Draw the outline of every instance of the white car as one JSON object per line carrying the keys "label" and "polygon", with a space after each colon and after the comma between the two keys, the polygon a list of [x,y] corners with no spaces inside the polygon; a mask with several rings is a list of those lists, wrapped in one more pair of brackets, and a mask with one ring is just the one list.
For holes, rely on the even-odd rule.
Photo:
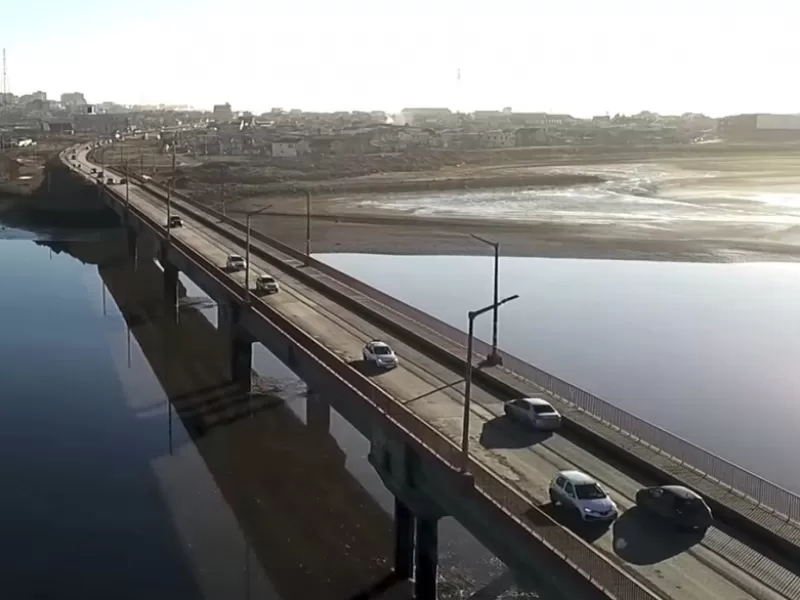
{"label": "white car", "polygon": [[615,519],[618,515],[618,507],[593,477],[585,473],[575,470],[566,470],[558,473],[549,485],[549,495],[552,503],[572,509],[582,521],[609,521]]}
{"label": "white car", "polygon": [[524,425],[539,430],[554,430],[559,428],[561,424],[561,416],[550,403],[541,398],[532,397],[512,400],[504,404],[504,411],[507,417]]}
{"label": "white car", "polygon": [[276,293],[280,291],[279,285],[275,278],[270,275],[262,275],[257,277],[256,282],[256,291],[265,293],[269,294]]}
{"label": "white car", "polygon": [[232,271],[240,271],[246,269],[247,267],[245,260],[241,255],[233,254],[228,256],[226,263],[227,270]]}
{"label": "white car", "polygon": [[390,369],[398,366],[398,359],[395,353],[387,343],[377,340],[372,340],[365,345],[362,354],[364,362],[368,364],[373,364],[378,367]]}

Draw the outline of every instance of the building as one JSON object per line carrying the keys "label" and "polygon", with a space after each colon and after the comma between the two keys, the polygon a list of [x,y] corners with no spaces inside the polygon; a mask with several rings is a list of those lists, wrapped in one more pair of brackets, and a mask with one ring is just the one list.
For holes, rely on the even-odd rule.
{"label": "building", "polygon": [[406,108],[401,111],[401,116],[402,124],[415,126],[448,125],[453,121],[454,116],[449,108]]}
{"label": "building", "polygon": [[481,146],[485,148],[505,148],[514,147],[516,144],[516,137],[515,132],[503,130],[492,130],[483,133],[481,137]]}
{"label": "building", "polygon": [[79,92],[73,92],[71,93],[65,93],[61,94],[61,104],[66,108],[73,108],[85,106],[88,104],[85,98],[83,93]]}
{"label": "building", "polygon": [[227,122],[233,120],[233,113],[231,107],[229,103],[214,105],[213,110],[213,118],[218,122]]}
{"label": "building", "polygon": [[723,118],[718,121],[717,131],[720,136],[732,139],[763,141],[779,141],[800,139],[800,115],[752,114],[742,114]]}
{"label": "building", "polygon": [[274,158],[296,158],[308,152],[309,148],[308,143],[300,138],[285,138],[271,143],[271,153]]}
{"label": "building", "polygon": [[531,146],[544,145],[549,142],[549,137],[545,128],[526,127],[518,129],[515,133],[515,145],[521,147],[527,147]]}

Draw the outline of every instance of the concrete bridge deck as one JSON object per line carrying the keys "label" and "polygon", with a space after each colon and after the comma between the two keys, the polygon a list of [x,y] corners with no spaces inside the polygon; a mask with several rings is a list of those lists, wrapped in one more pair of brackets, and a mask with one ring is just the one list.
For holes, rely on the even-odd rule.
{"label": "concrete bridge deck", "polygon": [[[750,547],[731,530],[712,529],[699,544],[676,539],[655,529],[632,511],[606,532],[577,532],[602,555],[631,575],[658,598],[704,598],[729,596],[733,598],[796,598],[796,574]],[[398,337],[354,313],[297,278],[277,272],[284,291],[264,300],[271,308],[299,326],[336,353],[344,361],[359,369],[360,350],[366,340],[377,337],[391,342],[402,359],[400,369],[371,378],[375,383],[423,420],[454,441],[459,441],[462,409],[462,376]],[[480,386],[476,389],[470,449],[473,459],[504,478],[506,482],[527,496],[533,505],[548,508],[546,484],[558,469],[573,467],[590,472],[607,487],[622,509],[631,507],[631,498],[639,487],[652,483],[634,471],[598,457],[598,448],[577,442],[574,436],[559,434],[533,439],[507,425],[502,417],[502,397]],[[217,265],[223,264],[228,253],[244,253],[244,249],[219,227],[210,227],[188,206],[174,201],[172,213],[182,215],[187,226],[172,235]],[[130,190],[131,202],[156,223],[163,223],[167,214],[162,199],[133,184]],[[274,272],[273,264],[263,259],[255,252],[251,263],[260,272]],[[758,568],[757,579],[746,572]],[[241,274],[233,277],[241,286]]]}

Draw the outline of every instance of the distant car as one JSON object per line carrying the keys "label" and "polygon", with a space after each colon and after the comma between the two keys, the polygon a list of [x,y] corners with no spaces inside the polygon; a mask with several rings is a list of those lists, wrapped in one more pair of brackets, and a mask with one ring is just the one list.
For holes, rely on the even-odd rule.
{"label": "distant car", "polygon": [[265,293],[270,294],[276,293],[280,291],[279,285],[275,278],[270,275],[261,275],[256,278],[256,291]]}
{"label": "distant car", "polygon": [[71,160],[76,160],[76,155],[74,154],[71,155]]}
{"label": "distant car", "polygon": [[237,271],[244,270],[247,266],[245,261],[243,257],[239,255],[233,254],[228,256],[226,264],[226,268],[231,271]]}
{"label": "distant car", "polygon": [[91,171],[92,174],[94,174],[98,171],[97,170],[96,168],[92,168]]}
{"label": "distant car", "polygon": [[107,184],[114,184],[114,179],[110,177],[106,179]]}
{"label": "distant car", "polygon": [[615,519],[618,515],[618,509],[616,505],[595,479],[585,473],[575,470],[560,471],[550,482],[549,491],[551,502],[571,509],[584,521],[609,521]]}
{"label": "distant car", "polygon": [[561,424],[561,416],[550,403],[541,398],[526,398],[516,399],[505,403],[504,407],[504,411],[507,417],[524,425],[539,430],[554,430],[559,428]]}
{"label": "distant car", "polygon": [[183,222],[181,216],[173,215],[169,217],[167,226],[170,228],[183,227]]}
{"label": "distant car", "polygon": [[119,182],[121,185],[127,184],[127,178],[121,178]]}
{"label": "distant car", "polygon": [[102,177],[103,179],[104,173],[102,172],[98,172],[97,174],[97,178],[101,180],[102,183]]}
{"label": "distant car", "polygon": [[362,356],[365,363],[369,364],[373,364],[378,367],[390,369],[398,366],[398,359],[395,353],[389,345],[379,340],[372,340],[366,344],[362,352]]}
{"label": "distant car", "polygon": [[713,521],[713,516],[711,510],[700,495],[685,487],[674,485],[661,486],[644,488],[638,491],[635,498],[637,506],[674,524],[679,531],[705,531],[710,527]]}

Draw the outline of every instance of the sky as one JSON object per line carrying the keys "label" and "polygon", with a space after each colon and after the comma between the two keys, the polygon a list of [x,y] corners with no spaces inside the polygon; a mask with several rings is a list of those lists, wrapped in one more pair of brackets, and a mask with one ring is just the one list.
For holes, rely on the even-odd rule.
{"label": "sky", "polygon": [[80,0],[38,0],[34,2],[3,2],[0,11],[0,45],[7,49],[9,91],[20,94],[42,89],[55,99],[64,91],[82,91],[90,102],[115,101],[126,104],[188,104],[202,109],[227,100],[235,110],[266,111],[273,107],[313,110],[396,110],[414,106],[446,106],[458,110],[485,110],[546,111],[585,116],[650,110],[666,114],[701,112],[714,116],[751,112],[800,112],[800,34],[800,3],[786,0],[604,0],[564,0],[543,2],[534,0],[412,0],[392,3],[375,0],[292,0],[283,4],[258,0]]}

